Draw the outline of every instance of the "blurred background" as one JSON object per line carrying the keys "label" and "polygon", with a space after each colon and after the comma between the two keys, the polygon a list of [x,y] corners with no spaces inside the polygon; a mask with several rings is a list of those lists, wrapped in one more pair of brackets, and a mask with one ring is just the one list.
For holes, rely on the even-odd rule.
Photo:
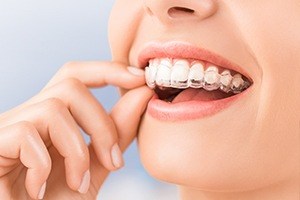
{"label": "blurred background", "polygon": [[[61,66],[68,61],[77,60],[110,60],[110,55],[107,37],[107,25],[109,13],[114,1],[112,0],[79,0],[75,1],[67,0],[56,1],[46,0],[29,0],[25,1],[15,0],[0,0],[0,113],[10,109],[20,104],[39,92]],[[139,161],[136,144],[134,143],[125,154],[125,159],[126,167],[119,171],[112,173],[101,189],[98,199],[105,200],[178,200],[176,188],[174,186],[152,179],[144,170]],[[118,99],[118,95],[115,88],[111,87],[107,87],[102,89],[96,89],[92,91],[107,110],[110,110]]]}

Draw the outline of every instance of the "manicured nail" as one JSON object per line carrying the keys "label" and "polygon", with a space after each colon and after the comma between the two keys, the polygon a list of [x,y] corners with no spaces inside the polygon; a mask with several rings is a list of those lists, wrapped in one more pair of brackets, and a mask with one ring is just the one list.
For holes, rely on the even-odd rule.
{"label": "manicured nail", "polygon": [[118,143],[114,144],[111,150],[111,154],[112,160],[113,165],[117,168],[121,168],[122,167],[124,163],[123,160],[122,153],[118,144],[116,144]]}
{"label": "manicured nail", "polygon": [[88,190],[90,185],[90,172],[88,169],[84,174],[84,176],[83,176],[81,184],[78,190],[78,192],[83,194],[87,193]]}
{"label": "manicured nail", "polygon": [[38,199],[43,199],[45,194],[46,188],[46,181],[41,187],[38,195]]}
{"label": "manicured nail", "polygon": [[127,70],[132,74],[138,76],[144,76],[145,74],[144,70],[134,67],[130,66],[126,68],[128,69]]}

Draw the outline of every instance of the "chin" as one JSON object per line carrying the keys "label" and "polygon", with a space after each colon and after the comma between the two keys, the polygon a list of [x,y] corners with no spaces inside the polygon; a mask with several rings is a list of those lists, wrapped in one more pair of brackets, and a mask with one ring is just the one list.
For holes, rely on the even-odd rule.
{"label": "chin", "polygon": [[[295,160],[299,155],[295,121],[296,117],[289,117],[289,112],[282,110],[280,97],[284,94],[279,86],[273,88],[274,81],[266,75],[264,82],[259,74],[248,72],[248,68],[237,65],[223,57],[207,50],[199,48],[189,44],[178,42],[172,42],[164,44],[152,44],[139,55],[139,67],[145,70],[146,84],[156,92],[149,102],[145,113],[141,121],[138,137],[138,143],[142,163],[149,174],[160,180],[178,185],[207,191],[228,192],[248,191],[263,188],[290,179],[299,167]],[[291,119],[290,126],[281,119]]]}
{"label": "chin", "polygon": [[[276,168],[281,162],[280,158],[271,158],[269,150],[265,149],[267,140],[263,140],[264,136],[258,137],[262,128],[256,123],[257,113],[257,99],[259,99],[251,88],[246,95],[227,108],[219,112],[212,115],[185,120],[176,119],[175,121],[165,120],[156,115],[152,115],[148,108],[142,119],[139,132],[138,139],[139,150],[143,166],[150,175],[159,180],[182,186],[195,188],[206,191],[231,192],[252,190],[270,185],[286,178],[284,172],[280,172]],[[276,173],[275,177],[271,174]]]}

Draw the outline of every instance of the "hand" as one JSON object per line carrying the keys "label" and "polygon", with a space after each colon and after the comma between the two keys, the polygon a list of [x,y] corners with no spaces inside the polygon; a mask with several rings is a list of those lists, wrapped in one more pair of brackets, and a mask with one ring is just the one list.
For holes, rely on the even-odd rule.
{"label": "hand", "polygon": [[[0,183],[1,199],[39,199],[43,198],[48,199],[95,199],[102,184],[109,172],[123,166],[122,153],[134,138],[138,130],[140,119],[153,92],[145,86],[144,76],[138,76],[130,73],[123,64],[108,62],[72,62],[63,66],[54,77],[40,93],[21,105],[7,112],[0,115]],[[109,84],[117,86],[128,90],[112,109],[111,113],[107,114],[101,105],[87,88],[102,87]],[[91,144],[87,146],[81,134],[79,127],[91,137]]]}

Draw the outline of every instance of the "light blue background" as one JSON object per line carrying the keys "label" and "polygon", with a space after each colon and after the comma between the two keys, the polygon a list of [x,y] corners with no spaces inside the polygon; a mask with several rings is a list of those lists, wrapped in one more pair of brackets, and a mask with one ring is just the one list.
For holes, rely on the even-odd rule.
{"label": "light blue background", "polygon": [[[0,112],[4,112],[20,104],[39,92],[60,67],[66,62],[72,60],[109,60],[110,56],[107,38],[107,24],[109,12],[112,6],[113,0],[79,0],[75,1],[67,0],[56,1],[46,0],[29,0],[25,1],[15,0],[0,0]],[[168,200],[177,199],[177,193],[174,187],[154,180],[145,173],[139,161],[136,146],[132,145],[125,155],[126,167],[120,171],[112,174],[105,183],[100,194],[101,199],[106,200]],[[117,100],[118,96],[115,89],[111,86],[100,90],[93,90],[94,95],[102,102],[106,109],[110,109]]]}

